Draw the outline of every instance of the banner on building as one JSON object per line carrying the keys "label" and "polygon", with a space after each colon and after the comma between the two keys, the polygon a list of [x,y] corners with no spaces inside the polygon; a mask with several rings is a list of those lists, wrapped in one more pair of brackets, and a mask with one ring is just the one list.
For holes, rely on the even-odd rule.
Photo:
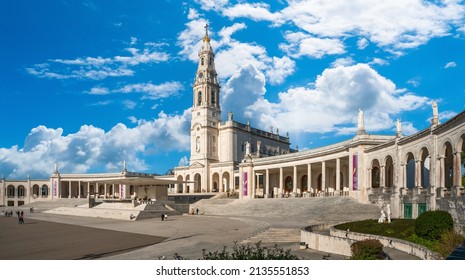
{"label": "banner on building", "polygon": [[58,189],[58,178],[53,178],[52,181],[52,187],[53,197],[57,197]]}
{"label": "banner on building", "polygon": [[244,172],[243,175],[243,195],[246,196],[248,195],[248,176],[247,172]]}
{"label": "banner on building", "polygon": [[126,185],[124,184],[119,184],[119,198],[121,199],[125,199],[126,197]]}
{"label": "banner on building", "polygon": [[353,172],[352,170],[353,178],[353,189],[354,191],[358,190],[358,157],[355,153],[355,155],[353,155]]}

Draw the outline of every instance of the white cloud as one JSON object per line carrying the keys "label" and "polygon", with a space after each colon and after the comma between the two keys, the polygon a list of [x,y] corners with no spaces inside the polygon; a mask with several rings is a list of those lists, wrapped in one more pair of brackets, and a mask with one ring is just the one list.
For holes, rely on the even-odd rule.
{"label": "white cloud", "polygon": [[109,89],[105,87],[97,86],[95,87],[93,87],[89,92],[89,94],[96,95],[106,95],[110,93]]}
{"label": "white cloud", "polygon": [[189,11],[187,18],[190,20],[198,19],[200,16],[196,9],[190,8]]}
{"label": "white cloud", "polygon": [[26,71],[30,74],[40,78],[61,79],[84,79],[101,80],[110,77],[133,76],[135,71],[130,68],[140,64],[156,63],[166,61],[170,58],[167,53],[158,51],[155,47],[148,47],[141,50],[134,48],[128,48],[125,50],[132,55],[126,56],[116,56],[112,58],[95,57],[91,57],[71,59],[51,59],[46,63],[36,64],[32,67],[26,68]]}
{"label": "white cloud", "polygon": [[16,146],[9,148],[0,148],[0,168],[8,178],[24,178],[29,174],[33,177],[39,177],[48,178],[52,171],[54,163],[58,162],[60,172],[83,173],[90,170],[113,171],[120,171],[122,161],[126,160],[131,169],[143,171],[150,168],[143,158],[148,154],[164,153],[168,151],[185,151],[189,149],[189,134],[191,110],[187,109],[180,115],[168,115],[162,112],[152,121],[139,120],[136,127],[130,128],[122,124],[118,124],[106,132],[102,129],[86,125],[82,126],[79,131],[73,134],[63,135],[63,129],[59,128],[55,129],[40,126],[33,128],[27,137],[23,148]]}
{"label": "white cloud", "polygon": [[453,62],[448,62],[444,67],[445,69],[449,68],[453,68],[457,66],[456,62],[451,61]]}
{"label": "white cloud", "polygon": [[131,100],[127,99],[125,100],[123,100],[122,103],[125,108],[129,110],[131,110],[135,108],[136,108],[137,104],[138,103]]}
{"label": "white cloud", "polygon": [[206,10],[214,10],[219,11],[223,9],[229,2],[229,0],[195,0],[195,2],[196,2],[200,5],[201,9]]}
{"label": "white cloud", "polygon": [[[453,25],[462,25],[464,17],[464,6],[457,1],[428,2],[413,0],[383,1],[370,0],[340,1],[327,1],[306,0],[302,1],[290,1],[288,6],[280,12],[286,20],[291,21],[299,28],[315,36],[322,38],[344,38],[352,36],[360,36],[379,46],[397,49],[413,48],[425,43],[430,39],[436,37],[446,36]],[[365,46],[365,41],[360,42],[359,47]]]}
{"label": "white cloud", "polygon": [[180,91],[184,89],[183,85],[180,82],[174,81],[170,82],[167,82],[157,85],[150,83],[130,84],[123,87],[113,91],[117,92],[130,93],[135,92],[139,93],[143,93],[143,99],[147,99],[154,100],[160,99],[175,95]]}
{"label": "white cloud", "polygon": [[331,67],[344,66],[349,66],[354,64],[355,62],[352,57],[347,57],[343,58],[339,58],[334,61],[331,65]]}
{"label": "white cloud", "polygon": [[407,83],[413,85],[411,86],[416,87],[420,86],[420,81],[417,79],[411,79],[407,81]]}
{"label": "white cloud", "polygon": [[389,62],[383,59],[379,58],[373,58],[373,60],[367,64],[372,65],[388,65],[389,63]]}
{"label": "white cloud", "polygon": [[131,37],[130,45],[134,45],[137,44],[138,39],[135,37]]}
{"label": "white cloud", "polygon": [[282,17],[280,13],[273,13],[269,11],[269,5],[264,3],[240,3],[230,7],[226,8],[222,10],[222,14],[232,19],[240,17],[245,17],[257,21],[263,21],[261,20],[273,22],[274,24],[278,24],[282,23]]}
{"label": "white cloud", "polygon": [[266,127],[284,128],[291,132],[316,132],[316,133],[353,131],[356,123],[358,109],[362,108],[365,112],[365,123],[368,131],[379,131],[393,127],[393,117],[404,111],[414,110],[428,103],[428,98],[415,95],[411,93],[400,93],[393,82],[380,75],[367,64],[357,64],[352,66],[343,66],[327,69],[318,77],[313,87],[299,87],[293,88],[279,94],[279,102],[273,103],[260,96],[254,103],[249,97],[248,103],[253,105],[246,106],[245,114],[250,116],[259,122],[259,127]]}
{"label": "white cloud", "polygon": [[315,58],[321,58],[326,55],[330,55],[341,54],[345,53],[345,48],[343,44],[339,39],[323,38],[318,38],[302,32],[287,32],[285,36],[288,43],[286,44],[280,44],[280,48],[287,53],[290,57],[298,58],[304,56]]}
{"label": "white cloud", "polygon": [[369,41],[365,38],[361,38],[357,41],[357,45],[358,49],[362,50],[366,48],[369,44]]}

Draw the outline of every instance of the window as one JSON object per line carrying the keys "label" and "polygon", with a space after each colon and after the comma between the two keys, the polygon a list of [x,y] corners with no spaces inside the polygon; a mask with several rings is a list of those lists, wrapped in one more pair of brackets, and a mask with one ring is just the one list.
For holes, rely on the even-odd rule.
{"label": "window", "polygon": [[198,101],[197,99],[198,106],[200,106],[202,102],[202,93],[200,90],[198,93]]}
{"label": "window", "polygon": [[204,58],[202,56],[201,60],[201,64],[203,67],[204,63]]}
{"label": "window", "polygon": [[216,100],[215,102],[215,92],[216,91],[212,90],[211,95],[211,103],[214,104],[215,104]]}

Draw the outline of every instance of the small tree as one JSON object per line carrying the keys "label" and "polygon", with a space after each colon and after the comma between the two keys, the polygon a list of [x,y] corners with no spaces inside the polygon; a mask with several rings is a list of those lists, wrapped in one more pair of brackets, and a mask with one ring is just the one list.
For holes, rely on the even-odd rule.
{"label": "small tree", "polygon": [[354,242],[351,246],[351,250],[352,254],[351,259],[354,260],[381,260],[386,258],[385,254],[383,250],[383,246],[379,240],[373,239],[368,239],[360,241]]}
{"label": "small tree", "polygon": [[249,244],[239,244],[235,241],[232,248],[232,252],[227,250],[227,246],[224,246],[221,251],[207,252],[203,249],[203,260],[298,260],[299,258],[291,253],[291,250],[285,250],[281,248],[278,248],[276,243],[273,248],[262,247],[260,241],[253,245]]}
{"label": "small tree", "polygon": [[428,211],[422,214],[416,219],[415,224],[415,234],[420,237],[424,238],[428,240],[439,240],[444,233],[453,229],[453,220],[451,214],[445,211],[438,210],[436,211]]}

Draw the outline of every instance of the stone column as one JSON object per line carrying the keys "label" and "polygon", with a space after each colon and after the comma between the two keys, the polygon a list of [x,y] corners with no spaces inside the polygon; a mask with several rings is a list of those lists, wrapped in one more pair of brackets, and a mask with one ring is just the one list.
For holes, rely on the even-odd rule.
{"label": "stone column", "polygon": [[269,176],[269,169],[266,169],[265,176],[265,196],[263,197],[267,198],[271,197],[270,194]]}
{"label": "stone column", "polygon": [[312,180],[311,171],[311,163],[309,163],[307,167],[307,192],[312,193],[313,193],[313,191],[311,187]]}
{"label": "stone column", "polygon": [[70,180],[67,182],[69,183],[68,187],[69,193],[68,194],[68,198],[71,198],[72,194],[72,181]]}
{"label": "stone column", "polygon": [[279,192],[278,197],[283,197],[283,169],[281,166],[279,169]]}
{"label": "stone column", "polygon": [[91,197],[90,196],[90,182],[87,182],[87,198]]}
{"label": "stone column", "polygon": [[445,171],[444,173],[445,165],[445,158],[444,156],[440,156],[439,159],[440,163],[439,172],[439,185],[441,189],[445,188]]}
{"label": "stone column", "polygon": [[453,174],[454,186],[459,187],[461,186],[461,152],[457,152],[453,154]]}
{"label": "stone column", "polygon": [[297,176],[297,166],[293,166],[293,195],[294,197],[297,196],[297,183],[298,185]]}
{"label": "stone column", "polygon": [[416,159],[415,162],[415,177],[414,175],[415,181],[415,187],[419,188],[421,185],[421,171],[420,173],[421,167],[421,160]]}
{"label": "stone column", "polygon": [[340,158],[337,158],[336,161],[336,180],[335,185],[336,183],[335,190],[339,194],[338,190],[339,191],[341,191],[340,173]]}
{"label": "stone column", "polygon": [[353,175],[354,177],[353,170],[353,154],[351,153],[349,153],[349,169],[348,176],[349,174],[348,183],[349,191],[353,191]]}
{"label": "stone column", "polygon": [[107,193],[108,195],[107,189],[107,185],[108,184],[104,183],[104,198],[107,198]]}
{"label": "stone column", "polygon": [[81,192],[81,181],[78,181],[78,198],[81,198],[82,193]]}
{"label": "stone column", "polygon": [[326,166],[325,161],[322,161],[322,184],[321,188],[322,186],[322,191],[325,192],[327,191],[326,184]]}

